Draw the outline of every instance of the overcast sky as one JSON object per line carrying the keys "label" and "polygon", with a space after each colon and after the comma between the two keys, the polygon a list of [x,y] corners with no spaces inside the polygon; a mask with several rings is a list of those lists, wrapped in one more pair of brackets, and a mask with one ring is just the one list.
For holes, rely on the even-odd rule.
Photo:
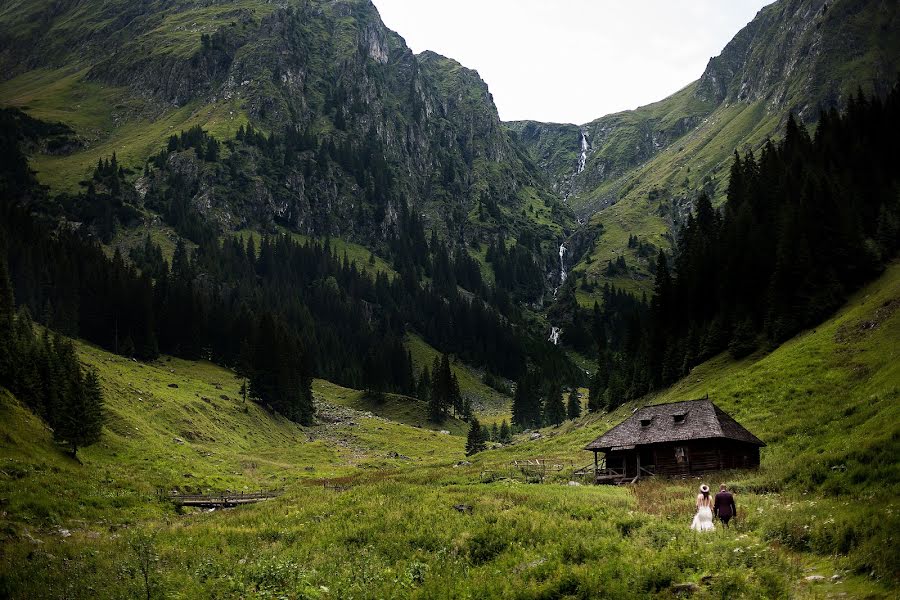
{"label": "overcast sky", "polygon": [[373,0],[387,26],[403,36],[413,51],[433,50],[476,70],[488,84],[503,120],[529,119],[582,124],[609,113],[629,109],[660,100],[700,77],[710,57],[718,55],[725,45],[769,0]]}

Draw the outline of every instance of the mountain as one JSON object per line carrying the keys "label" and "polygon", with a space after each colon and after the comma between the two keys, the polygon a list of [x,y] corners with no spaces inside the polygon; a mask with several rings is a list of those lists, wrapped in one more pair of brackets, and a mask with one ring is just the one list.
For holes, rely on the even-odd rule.
{"label": "mountain", "polygon": [[[717,204],[723,202],[733,151],[759,150],[767,138],[777,134],[791,111],[806,123],[816,123],[821,108],[842,107],[859,87],[867,94],[884,95],[895,83],[900,67],[900,25],[896,3],[873,0],[780,0],[760,10],[756,17],[729,42],[720,55],[711,59],[700,79],[658,103],[612,115],[578,126],[523,121],[505,124],[523,142],[556,191],[592,229],[603,228],[594,248],[572,272],[589,283],[609,278],[624,288],[649,290],[650,257],[654,252],[641,251],[643,246],[670,248],[673,236],[699,192],[706,191]],[[628,270],[611,276],[604,274],[605,266],[623,256]],[[583,147],[587,149],[583,165],[580,157]]]}
{"label": "mountain", "polygon": [[[414,56],[401,37],[386,28],[369,0],[264,3],[242,0],[198,6],[196,2],[96,0],[78,3],[11,1],[0,8],[0,103],[21,107],[34,117],[66,123],[74,129],[79,143],[63,152],[41,152],[31,160],[41,179],[55,190],[76,191],[100,158],[116,152],[119,163],[139,173],[171,136],[198,124],[223,143],[249,122],[264,135],[291,133],[300,139],[278,173],[264,172],[252,156],[240,166],[248,188],[239,201],[227,194],[228,181],[189,157],[179,157],[178,172],[198,181],[192,203],[213,216],[223,230],[281,224],[303,234],[344,236],[378,248],[397,224],[401,205],[422,214],[428,226],[456,245],[502,233],[516,237],[526,228],[545,241],[547,253],[555,251],[555,241],[573,220],[552,194],[544,192],[541,178],[524,151],[501,125],[490,93],[478,74],[432,52]],[[535,209],[548,217],[537,224],[529,215]],[[493,210],[479,218],[478,206],[490,203]],[[148,183],[138,178],[134,183],[143,190]]]}

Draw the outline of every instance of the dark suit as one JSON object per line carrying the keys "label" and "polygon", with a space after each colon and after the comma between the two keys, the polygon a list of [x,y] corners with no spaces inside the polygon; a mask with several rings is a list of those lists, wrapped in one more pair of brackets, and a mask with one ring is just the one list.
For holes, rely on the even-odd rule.
{"label": "dark suit", "polygon": [[715,498],[713,510],[715,516],[716,516],[727,526],[731,518],[736,517],[736,507],[733,496],[729,491],[722,491],[715,495]]}

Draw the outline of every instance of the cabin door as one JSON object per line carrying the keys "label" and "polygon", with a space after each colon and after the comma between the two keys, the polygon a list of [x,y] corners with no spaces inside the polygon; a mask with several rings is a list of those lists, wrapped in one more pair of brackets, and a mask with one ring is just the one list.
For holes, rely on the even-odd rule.
{"label": "cabin door", "polygon": [[640,448],[637,454],[638,465],[637,474],[643,477],[653,472],[655,466],[654,453],[651,447]]}

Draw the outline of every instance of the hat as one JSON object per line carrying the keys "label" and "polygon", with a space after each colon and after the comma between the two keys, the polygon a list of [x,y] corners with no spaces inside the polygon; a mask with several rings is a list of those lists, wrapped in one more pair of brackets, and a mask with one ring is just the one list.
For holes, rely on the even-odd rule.
{"label": "hat", "polygon": [[705,494],[709,492],[709,487],[705,484],[704,484],[700,486],[700,492]]}

